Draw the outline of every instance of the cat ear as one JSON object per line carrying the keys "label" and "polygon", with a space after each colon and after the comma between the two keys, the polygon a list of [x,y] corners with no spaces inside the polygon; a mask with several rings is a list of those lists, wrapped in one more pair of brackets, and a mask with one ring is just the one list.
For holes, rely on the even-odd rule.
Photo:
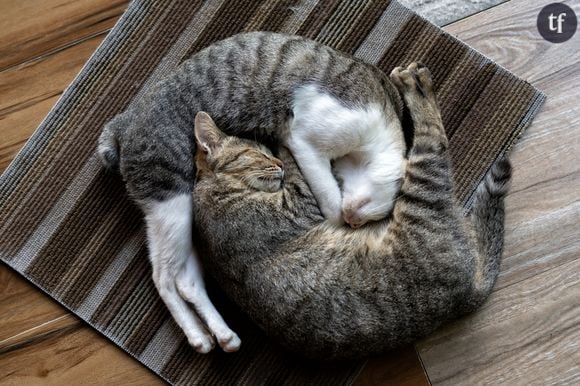
{"label": "cat ear", "polygon": [[215,124],[211,117],[206,112],[198,112],[195,118],[195,124],[194,131],[198,146],[204,153],[211,154],[215,149],[219,147],[226,136]]}

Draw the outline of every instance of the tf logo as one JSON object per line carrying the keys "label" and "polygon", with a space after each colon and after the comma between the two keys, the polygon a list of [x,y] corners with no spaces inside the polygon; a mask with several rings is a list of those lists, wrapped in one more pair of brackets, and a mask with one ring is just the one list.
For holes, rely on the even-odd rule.
{"label": "tf logo", "polygon": [[537,27],[539,32],[544,39],[553,43],[561,43],[570,39],[576,31],[577,27],[577,18],[573,10],[568,6],[562,3],[553,3],[544,7],[540,12],[537,19]]}

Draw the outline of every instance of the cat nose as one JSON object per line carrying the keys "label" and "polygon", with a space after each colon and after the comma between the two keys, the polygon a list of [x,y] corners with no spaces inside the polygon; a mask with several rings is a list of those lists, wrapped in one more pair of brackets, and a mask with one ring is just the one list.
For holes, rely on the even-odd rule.
{"label": "cat nose", "polygon": [[282,169],[284,168],[284,163],[280,160],[276,158],[274,158],[273,161],[275,165]]}
{"label": "cat nose", "polygon": [[352,208],[347,208],[342,211],[344,221],[352,228],[355,229],[360,227],[365,224],[363,220],[362,220],[358,214],[356,209]]}

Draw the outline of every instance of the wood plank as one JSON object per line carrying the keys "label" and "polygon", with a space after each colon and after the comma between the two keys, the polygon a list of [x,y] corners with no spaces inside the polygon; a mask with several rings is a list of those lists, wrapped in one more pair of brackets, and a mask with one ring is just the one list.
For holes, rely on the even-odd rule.
{"label": "wood plank", "polygon": [[[546,5],[546,1],[540,0],[512,0],[485,11],[444,27],[445,31],[458,38],[514,73],[533,84],[544,78],[557,74],[564,69],[572,66],[580,60],[580,51],[578,50],[579,38],[578,32],[573,38],[566,42],[558,44],[549,43],[542,38],[536,28],[536,18],[542,8]],[[574,0],[559,1],[568,5],[578,14],[580,5]]]}
{"label": "wood plank", "polygon": [[400,349],[389,352],[377,357],[370,359],[361,373],[357,378],[354,384],[356,386],[366,386],[379,385],[388,386],[392,385],[405,386],[425,386],[430,384],[417,357],[417,353],[413,345],[409,345]]}
{"label": "wood plank", "polygon": [[0,71],[32,59],[61,49],[79,41],[98,34],[110,29],[128,5],[129,0],[89,0],[81,1],[59,0],[29,0],[25,1],[17,0],[3,0],[1,5],[2,15],[0,22]]}
{"label": "wood plank", "polygon": [[29,329],[0,341],[0,355],[6,353],[12,352],[22,348],[36,344],[56,335],[64,335],[67,331],[71,331],[77,329],[81,325],[82,321],[71,313],[69,313]]}
{"label": "wood plank", "polygon": [[[162,384],[160,379],[62,307],[3,264],[0,268],[0,309],[4,311],[0,315],[0,384],[75,384],[80,379],[99,380],[107,383]],[[10,59],[10,64],[25,60],[29,61],[0,72],[0,171],[4,170],[16,153],[36,128],[106,35],[102,33],[79,42],[77,40],[110,27],[122,10],[117,6],[128,1],[112,3],[108,9],[109,1],[72,3],[55,0],[48,2],[20,2],[12,10],[16,16],[21,12],[29,12],[28,7],[38,10],[32,3],[42,3],[45,7],[55,11],[48,16],[38,16],[50,26],[52,17],[75,22],[80,29],[63,28],[49,31],[54,39],[48,37],[43,41],[42,35],[28,38],[29,45],[6,56],[0,55],[0,64]],[[88,3],[99,4],[104,13],[98,12],[90,17],[73,11],[87,11]],[[3,28],[0,38],[0,49],[3,55],[2,42],[6,42]],[[24,18],[20,15],[12,20],[25,20],[35,23],[35,18]],[[113,18],[104,17],[112,11],[117,15]],[[45,49],[57,51],[47,56]],[[67,11],[58,12],[64,7],[74,14]]]}
{"label": "wood plank", "polygon": [[0,385],[53,385],[57,386],[83,384],[161,385],[165,383],[157,376],[138,363],[127,354],[109,342],[94,330],[80,323],[65,325],[58,329],[53,329],[40,335],[35,335],[33,341],[10,347],[0,354]]}
{"label": "wood plank", "polygon": [[[418,344],[419,352],[429,378],[434,384],[509,384],[550,383],[571,384],[580,382],[580,309],[577,302],[580,297],[580,241],[578,237],[580,212],[580,108],[577,102],[580,98],[580,40],[576,37],[566,43],[556,45],[544,41],[535,30],[535,18],[546,2],[513,0],[508,3],[449,26],[445,29],[545,91],[548,97],[547,104],[512,152],[514,173],[511,191],[506,200],[506,243],[501,274],[494,292],[484,307],[475,314],[447,326]],[[580,4],[568,1],[568,5],[580,13]]]}
{"label": "wood plank", "polygon": [[463,0],[438,0],[434,1],[416,0],[398,0],[400,3],[416,12],[438,26],[443,26],[491,7],[509,0],[473,0],[469,1]]}
{"label": "wood plank", "polygon": [[75,384],[81,379],[87,381],[111,384],[163,384],[163,381],[86,324],[45,295],[3,264],[0,268],[0,292],[2,296],[0,300],[0,345],[0,385],[52,385]]}
{"label": "wood plank", "polygon": [[11,269],[3,264],[0,267],[0,308],[3,312],[0,312],[0,351],[4,341],[8,341],[16,335],[20,334],[27,330],[33,329],[54,319],[67,315],[68,311],[39,290]]}
{"label": "wood plank", "polygon": [[[577,220],[580,216],[578,204],[578,185],[580,177],[580,106],[577,102],[580,98],[580,71],[580,39],[576,36],[564,44],[552,44],[543,40],[535,30],[530,34],[530,26],[535,26],[535,19],[544,2],[540,0],[529,1],[514,0],[476,16],[474,21],[469,18],[446,28],[450,32],[528,80],[547,94],[548,99],[541,112],[514,149],[512,156],[514,171],[511,191],[507,197],[506,246],[500,277],[497,288],[501,288],[563,264],[580,255],[580,240],[577,236],[578,229]],[[568,1],[568,5],[580,13],[580,4]]]}
{"label": "wood plank", "polygon": [[107,34],[103,33],[52,55],[47,56],[13,67],[0,73],[0,173],[4,170],[16,154],[50,110],[54,104]]}
{"label": "wood plank", "polygon": [[578,295],[580,291],[580,258],[538,275],[535,280],[525,280],[496,292],[480,311],[446,327],[420,344],[420,354],[432,384],[502,384],[515,385],[544,384],[578,384],[580,380],[580,321],[578,309]]}
{"label": "wood plank", "polygon": [[[556,76],[549,76],[534,83],[548,94],[548,99],[542,111],[514,150],[512,160],[515,168],[512,189],[506,200],[507,213],[506,226],[507,230],[505,252],[497,288],[502,288],[575,259],[580,255],[580,240],[578,236],[580,212],[580,106],[577,102],[580,98],[580,71],[572,71],[573,66],[569,66],[565,69],[558,71]],[[575,65],[580,69],[580,56]]]}

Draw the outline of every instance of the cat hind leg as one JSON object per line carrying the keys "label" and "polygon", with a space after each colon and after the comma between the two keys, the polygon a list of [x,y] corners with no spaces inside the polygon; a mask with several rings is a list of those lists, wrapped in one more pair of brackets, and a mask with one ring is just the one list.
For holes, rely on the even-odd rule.
{"label": "cat hind leg", "polygon": [[240,338],[227,325],[209,298],[204,283],[202,269],[200,262],[196,255],[192,253],[186,261],[184,266],[177,276],[176,281],[177,289],[182,298],[191,304],[194,308],[199,316],[205,323],[207,327],[216,339],[221,348],[226,352],[234,352],[240,349],[241,342]]}
{"label": "cat hind leg", "polygon": [[[232,351],[236,343],[237,335],[228,329],[208,298],[203,280],[201,265],[198,261],[193,251],[192,238],[192,210],[191,195],[186,193],[177,195],[162,201],[147,200],[141,202],[145,215],[150,259],[153,267],[153,280],[162,299],[176,322],[183,331],[191,345],[200,353],[206,353],[212,350],[214,346],[213,332],[221,343],[228,351]],[[211,312],[204,312],[198,317],[195,312],[211,309]],[[186,301],[192,302],[195,308],[194,312]],[[195,295],[191,295],[190,288],[195,288]],[[201,321],[200,317],[208,324],[207,328]],[[224,343],[229,337],[230,341]],[[182,297],[185,293],[186,298]]]}

